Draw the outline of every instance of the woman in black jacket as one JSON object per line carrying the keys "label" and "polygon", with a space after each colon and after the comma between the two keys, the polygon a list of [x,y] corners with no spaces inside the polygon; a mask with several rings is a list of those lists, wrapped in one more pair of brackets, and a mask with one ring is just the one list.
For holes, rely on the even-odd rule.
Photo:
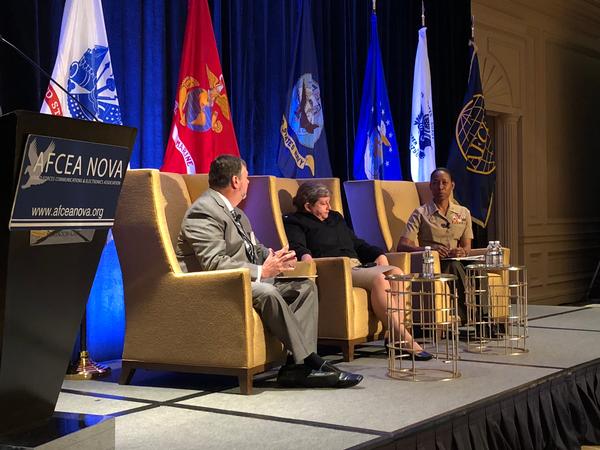
{"label": "woman in black jacket", "polygon": [[[353,285],[370,291],[371,306],[375,314],[383,323],[387,323],[386,314],[387,305],[386,292],[390,287],[384,276],[391,274],[402,274],[401,269],[389,265],[387,258],[382,250],[358,238],[345,222],[341,214],[330,209],[330,192],[324,185],[314,182],[308,182],[301,185],[294,200],[298,212],[284,217],[284,224],[290,247],[301,261],[309,261],[313,258],[346,256],[350,258],[353,267],[352,274]],[[407,352],[413,352],[416,360],[428,360],[433,357],[421,347],[404,328],[401,320],[394,324],[396,331],[405,343]]]}

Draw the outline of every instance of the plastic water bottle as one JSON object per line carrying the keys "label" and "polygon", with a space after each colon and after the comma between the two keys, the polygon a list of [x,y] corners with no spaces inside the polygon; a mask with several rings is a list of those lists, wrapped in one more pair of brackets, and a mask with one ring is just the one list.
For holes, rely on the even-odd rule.
{"label": "plastic water bottle", "polygon": [[496,254],[495,241],[489,241],[486,251],[485,258],[485,265],[489,267],[491,267],[495,265],[496,261]]}
{"label": "plastic water bottle", "polygon": [[500,241],[496,241],[497,257],[497,264],[495,265],[499,266],[499,267],[504,265],[504,252],[503,248],[500,243]]}
{"label": "plastic water bottle", "polygon": [[430,246],[426,246],[424,251],[423,258],[422,272],[424,277],[434,277],[434,259],[431,248]]}
{"label": "plastic water bottle", "polygon": [[499,265],[499,248],[498,250],[499,245],[499,241],[493,241],[494,252],[493,253],[493,266],[496,267]]}

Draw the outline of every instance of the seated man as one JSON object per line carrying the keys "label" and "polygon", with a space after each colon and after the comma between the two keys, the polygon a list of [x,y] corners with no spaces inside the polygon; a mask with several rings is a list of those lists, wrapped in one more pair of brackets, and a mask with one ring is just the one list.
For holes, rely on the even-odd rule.
{"label": "seated man", "polygon": [[[430,246],[433,250],[437,250],[442,260],[442,272],[456,274],[459,278],[457,285],[459,303],[458,312],[462,323],[466,324],[465,283],[466,274],[461,263],[443,258],[465,257],[469,255],[473,236],[471,216],[469,209],[449,201],[455,185],[448,169],[441,167],[432,172],[430,180],[430,188],[433,195],[432,201],[419,207],[413,212],[408,220],[404,233],[400,239],[397,250],[406,252],[423,251],[425,246]],[[415,245],[418,238],[419,246]]]}
{"label": "seated man", "polygon": [[185,214],[178,240],[176,253],[183,272],[240,268],[249,268],[252,281],[253,306],[261,317],[266,329],[281,340],[290,354],[287,363],[279,370],[278,381],[283,386],[322,387],[348,387],[357,385],[363,376],[342,371],[316,354],[318,319],[317,291],[314,282],[310,280],[281,281],[274,278],[281,273],[294,269],[296,262],[296,254],[285,248],[274,252],[257,242],[247,217],[237,206],[246,196],[249,183],[248,172],[244,161],[234,156],[222,155],[212,161],[209,172],[209,189],[196,200]]}

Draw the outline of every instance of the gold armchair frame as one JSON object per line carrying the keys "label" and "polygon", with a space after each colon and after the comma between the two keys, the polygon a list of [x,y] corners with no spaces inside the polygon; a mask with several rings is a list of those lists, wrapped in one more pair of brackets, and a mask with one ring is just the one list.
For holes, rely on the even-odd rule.
{"label": "gold armchair frame", "polygon": [[[414,210],[421,205],[431,201],[432,197],[428,182],[365,180],[359,181],[348,181],[344,183],[344,189],[351,215],[354,230],[374,245],[378,245],[390,252],[387,257],[392,259],[398,255],[403,255],[405,252],[396,252],[397,245],[406,227],[407,221]],[[421,273],[423,252],[409,253],[411,261],[410,266],[410,273]],[[433,251],[434,257],[434,271],[440,274],[441,268],[438,251]],[[504,264],[508,265],[510,260],[510,248],[504,248]],[[494,280],[493,275],[490,279],[490,284],[497,285],[506,284],[506,280]],[[473,249],[472,254],[483,254],[486,249]],[[436,283],[436,290],[442,293],[443,286]]]}
{"label": "gold armchair frame", "polygon": [[[319,294],[319,343],[340,347],[345,361],[353,361],[355,345],[383,338],[385,325],[376,318],[370,306],[368,292],[364,289],[352,286],[350,259],[345,257],[316,258],[317,285]],[[275,248],[287,245],[288,241],[283,224],[283,215],[294,212],[292,200],[301,184],[308,181],[317,181],[326,185],[331,192],[331,208],[343,214],[340,181],[336,178],[308,179],[289,179],[270,176],[251,176],[247,198],[241,207],[249,217],[257,236],[265,245]],[[389,262],[404,270],[408,269],[410,262],[410,254],[394,256]]]}
{"label": "gold armchair frame", "polygon": [[281,343],[264,329],[261,319],[253,308],[249,270],[243,269],[188,273],[183,273],[176,258],[174,248],[184,214],[193,199],[206,189],[208,184],[206,175],[183,175],[164,173],[151,169],[127,171],[119,202],[113,231],[123,275],[126,319],[126,328],[120,384],[128,384],[137,368],[228,375],[237,377],[243,394],[252,393],[253,376],[281,363],[285,357]]}

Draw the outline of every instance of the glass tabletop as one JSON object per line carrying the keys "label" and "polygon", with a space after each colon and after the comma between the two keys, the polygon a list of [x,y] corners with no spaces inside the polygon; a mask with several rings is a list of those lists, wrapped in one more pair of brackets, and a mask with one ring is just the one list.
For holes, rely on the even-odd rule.
{"label": "glass tabletop", "polygon": [[420,273],[412,273],[408,274],[401,274],[403,275],[394,274],[386,276],[387,281],[408,281],[406,282],[415,281],[419,282],[432,281],[454,281],[458,280],[458,276],[451,274],[445,274],[443,273],[439,274],[427,275]]}
{"label": "glass tabletop", "polygon": [[489,266],[485,264],[473,264],[466,266],[466,269],[477,270],[487,270],[491,271],[495,270],[499,270],[518,271],[524,270],[527,268],[525,266],[503,265],[493,266]]}

